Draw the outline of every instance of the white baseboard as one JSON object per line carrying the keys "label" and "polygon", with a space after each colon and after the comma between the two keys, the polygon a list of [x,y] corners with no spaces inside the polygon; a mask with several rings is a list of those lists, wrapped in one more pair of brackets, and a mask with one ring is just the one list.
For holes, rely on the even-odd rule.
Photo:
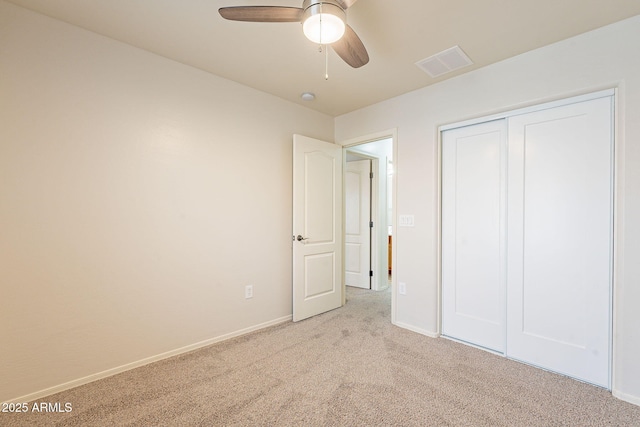
{"label": "white baseboard", "polygon": [[640,406],[640,396],[636,396],[624,393],[616,390],[612,390],[612,395],[617,398],[619,399],[635,405]]}
{"label": "white baseboard", "polygon": [[217,343],[269,327],[288,322],[292,320],[292,315],[284,317],[233,332],[176,349],[117,367],[100,372],[32,393],[13,399],[6,401],[8,403],[15,403],[30,402],[54,394],[96,381],[102,379],[133,369],[175,356],[186,353]]}
{"label": "white baseboard", "polygon": [[398,327],[412,331],[426,336],[432,338],[439,338],[440,335],[436,333],[429,331],[410,325],[400,322],[394,322],[394,325],[398,326]]}

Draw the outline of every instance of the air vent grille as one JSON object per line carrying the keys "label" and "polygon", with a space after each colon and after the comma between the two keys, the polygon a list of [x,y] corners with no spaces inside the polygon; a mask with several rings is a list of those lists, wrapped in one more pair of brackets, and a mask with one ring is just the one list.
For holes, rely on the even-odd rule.
{"label": "air vent grille", "polygon": [[455,46],[420,61],[415,64],[430,76],[434,78],[455,70],[474,64],[466,54],[465,54],[459,46]]}

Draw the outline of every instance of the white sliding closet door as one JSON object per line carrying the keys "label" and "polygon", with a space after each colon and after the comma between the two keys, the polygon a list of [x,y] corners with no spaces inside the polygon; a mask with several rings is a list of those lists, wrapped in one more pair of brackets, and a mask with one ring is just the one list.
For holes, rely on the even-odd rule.
{"label": "white sliding closet door", "polygon": [[613,96],[602,93],[505,114],[501,119],[442,131],[442,335],[502,353],[508,357],[607,388],[611,385],[610,375],[612,314],[613,158]]}
{"label": "white sliding closet door", "polygon": [[504,352],[505,253],[506,129],[505,119],[478,125],[454,129],[443,133],[442,146],[443,189],[442,198],[442,246],[443,314],[442,331],[444,335],[500,352]]}
{"label": "white sliding closet door", "polygon": [[535,112],[509,118],[508,232],[507,325],[507,356],[608,388],[610,384],[609,373],[611,314],[610,305],[612,243],[612,97],[606,97]]}

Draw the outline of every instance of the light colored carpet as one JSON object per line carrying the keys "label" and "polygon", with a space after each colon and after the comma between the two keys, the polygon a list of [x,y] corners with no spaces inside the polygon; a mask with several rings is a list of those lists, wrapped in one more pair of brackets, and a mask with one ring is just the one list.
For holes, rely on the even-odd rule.
{"label": "light colored carpet", "polygon": [[390,325],[390,294],[349,288],[347,306],[295,324],[288,323],[140,368],[42,399],[46,402],[72,402],[73,412],[61,414],[0,414],[0,425],[7,426],[177,425],[230,426],[640,426],[640,408],[616,399],[607,391],[444,339],[433,339]]}

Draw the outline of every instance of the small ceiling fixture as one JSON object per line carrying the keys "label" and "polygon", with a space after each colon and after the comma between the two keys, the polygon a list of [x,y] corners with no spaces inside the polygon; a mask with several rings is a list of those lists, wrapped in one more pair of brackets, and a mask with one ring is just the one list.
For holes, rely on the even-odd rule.
{"label": "small ceiling fixture", "polygon": [[307,101],[311,101],[315,100],[315,94],[314,94],[310,92],[305,92],[301,94],[301,96],[302,100]]}

